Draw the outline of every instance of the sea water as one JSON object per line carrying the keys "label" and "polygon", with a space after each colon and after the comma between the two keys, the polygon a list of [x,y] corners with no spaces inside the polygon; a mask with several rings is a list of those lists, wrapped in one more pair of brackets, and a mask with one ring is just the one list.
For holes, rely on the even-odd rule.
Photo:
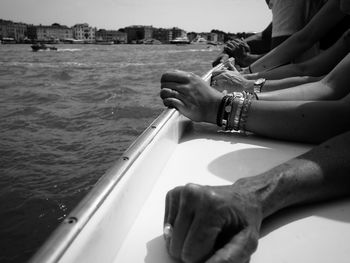
{"label": "sea water", "polygon": [[211,63],[219,53],[219,49],[203,45],[178,46],[174,45],[56,45],[59,51],[46,51],[32,52],[30,45],[0,45],[0,262],[26,262],[57,226],[88,192],[107,169],[111,167],[137,136],[165,109],[159,96],[161,73],[171,69],[180,69],[201,75],[211,68]]}

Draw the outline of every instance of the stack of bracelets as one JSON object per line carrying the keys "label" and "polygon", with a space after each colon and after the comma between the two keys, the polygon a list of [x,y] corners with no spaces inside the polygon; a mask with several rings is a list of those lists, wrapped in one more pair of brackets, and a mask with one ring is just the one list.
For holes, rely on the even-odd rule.
{"label": "stack of bracelets", "polygon": [[218,110],[216,122],[218,126],[223,128],[225,130],[231,130],[240,131],[244,133],[247,132],[245,128],[249,109],[252,101],[257,99],[256,93],[249,93],[244,91],[242,92],[235,92],[228,94],[223,97]]}

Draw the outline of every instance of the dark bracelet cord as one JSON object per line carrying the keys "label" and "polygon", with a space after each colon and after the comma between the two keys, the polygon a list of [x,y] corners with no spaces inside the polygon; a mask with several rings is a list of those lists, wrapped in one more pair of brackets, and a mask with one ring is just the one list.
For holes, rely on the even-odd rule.
{"label": "dark bracelet cord", "polygon": [[228,97],[227,95],[223,97],[220,103],[219,108],[217,114],[216,122],[217,126],[221,127],[222,125],[222,121],[223,117],[222,119],[224,113],[224,109],[226,102],[229,97],[229,95]]}

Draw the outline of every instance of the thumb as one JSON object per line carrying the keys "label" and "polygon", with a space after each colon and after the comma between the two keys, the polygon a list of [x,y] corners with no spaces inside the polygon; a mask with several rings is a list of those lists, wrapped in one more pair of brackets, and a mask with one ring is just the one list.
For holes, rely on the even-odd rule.
{"label": "thumb", "polygon": [[225,246],[220,249],[216,251],[214,255],[205,262],[208,263],[214,263],[231,262],[244,263],[249,262],[250,257],[256,249],[258,244],[258,233],[252,229],[246,228],[234,236]]}
{"label": "thumb", "polygon": [[235,60],[234,58],[230,58],[227,62],[227,63],[226,65],[229,70],[236,72],[238,72],[238,71],[235,66]]}

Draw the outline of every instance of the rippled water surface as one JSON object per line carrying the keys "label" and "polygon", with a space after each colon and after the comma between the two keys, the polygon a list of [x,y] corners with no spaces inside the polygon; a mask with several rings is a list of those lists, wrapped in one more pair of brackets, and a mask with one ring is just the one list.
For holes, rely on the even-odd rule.
{"label": "rippled water surface", "polygon": [[0,262],[26,262],[54,229],[86,194],[109,167],[115,162],[131,143],[164,109],[159,96],[159,82],[162,72],[175,68],[194,72],[201,75],[209,69],[211,62],[220,51],[206,46],[142,45],[116,45],[110,46],[88,45],[57,45],[58,51],[32,52],[29,45],[0,45]]}

